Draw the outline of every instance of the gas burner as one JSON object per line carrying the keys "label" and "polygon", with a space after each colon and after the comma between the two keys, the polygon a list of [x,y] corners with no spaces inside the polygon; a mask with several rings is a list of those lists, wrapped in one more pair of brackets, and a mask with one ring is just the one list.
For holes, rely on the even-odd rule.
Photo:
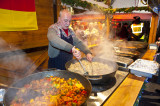
{"label": "gas burner", "polygon": [[126,71],[123,71],[117,70],[115,76],[116,77],[111,78],[110,81],[102,84],[96,85],[92,85],[92,92],[88,100],[87,101],[87,106],[103,106],[103,105],[105,102],[115,90],[121,83],[125,78],[128,74],[130,72]]}
{"label": "gas burner", "polygon": [[97,85],[93,84],[95,85],[92,84],[92,94],[93,92],[96,97],[96,93],[99,92],[105,91],[113,87],[116,83],[116,78],[114,77],[112,78],[108,81],[106,83],[96,84]]}

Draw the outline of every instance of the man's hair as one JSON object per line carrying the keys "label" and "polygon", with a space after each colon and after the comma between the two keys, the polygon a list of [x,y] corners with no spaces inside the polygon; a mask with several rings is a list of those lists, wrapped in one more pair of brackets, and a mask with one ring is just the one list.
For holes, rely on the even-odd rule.
{"label": "man's hair", "polygon": [[64,9],[60,11],[59,17],[63,16],[62,15],[62,14],[67,13],[72,14],[66,9]]}
{"label": "man's hair", "polygon": [[134,19],[132,23],[137,23],[137,24],[141,23],[141,18],[138,16],[134,16],[133,19]]}
{"label": "man's hair", "polygon": [[138,21],[140,21],[142,19],[138,16],[134,16],[133,18]]}

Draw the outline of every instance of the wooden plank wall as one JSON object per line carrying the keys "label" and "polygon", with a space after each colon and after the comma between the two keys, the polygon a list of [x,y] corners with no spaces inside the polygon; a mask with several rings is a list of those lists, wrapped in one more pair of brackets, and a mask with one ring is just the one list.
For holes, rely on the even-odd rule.
{"label": "wooden plank wall", "polygon": [[47,51],[48,42],[47,35],[48,27],[52,24],[53,24],[54,19],[53,12],[53,0],[35,0],[36,9],[38,28],[38,30],[30,31],[8,31],[0,32],[0,84],[4,84],[9,85],[11,84],[18,79],[24,77],[24,75],[27,75],[32,73],[41,63],[46,60],[48,56]]}

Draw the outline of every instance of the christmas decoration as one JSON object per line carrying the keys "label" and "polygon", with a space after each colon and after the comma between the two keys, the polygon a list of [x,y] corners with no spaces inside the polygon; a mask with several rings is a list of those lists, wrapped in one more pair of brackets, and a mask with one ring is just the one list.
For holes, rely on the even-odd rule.
{"label": "christmas decoration", "polygon": [[[149,6],[137,7],[122,8],[116,8],[112,9],[112,7],[108,8],[106,8],[99,6],[100,5],[90,3],[84,0],[61,0],[62,3],[68,5],[70,5],[72,7],[78,7],[79,6],[85,9],[93,10],[98,11],[104,12],[105,14],[112,13],[120,12],[129,13],[136,10],[136,11],[140,11],[145,10],[146,11],[153,12],[151,8]],[[106,2],[105,0],[104,3]]]}

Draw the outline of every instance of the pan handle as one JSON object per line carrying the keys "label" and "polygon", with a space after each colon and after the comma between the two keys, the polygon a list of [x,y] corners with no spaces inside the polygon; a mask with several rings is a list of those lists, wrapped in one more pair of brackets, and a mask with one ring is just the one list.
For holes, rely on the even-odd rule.
{"label": "pan handle", "polygon": [[92,80],[98,80],[102,79],[102,75],[98,75],[100,76],[85,76],[87,79]]}

